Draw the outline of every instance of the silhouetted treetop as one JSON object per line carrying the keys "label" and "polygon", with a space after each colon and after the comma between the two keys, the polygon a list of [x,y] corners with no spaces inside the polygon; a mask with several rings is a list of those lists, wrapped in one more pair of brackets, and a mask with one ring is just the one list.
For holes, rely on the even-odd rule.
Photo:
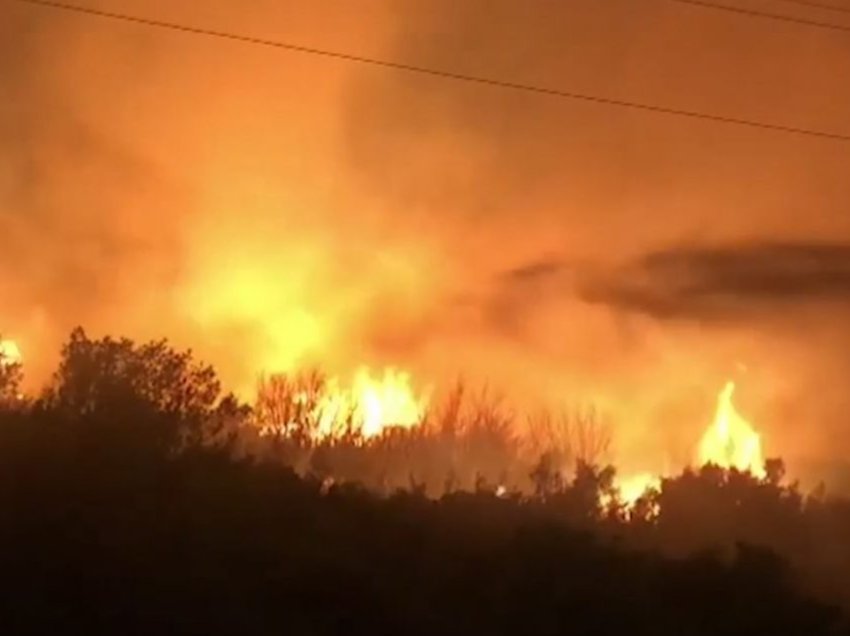
{"label": "silhouetted treetop", "polygon": [[20,386],[22,378],[22,369],[20,363],[11,361],[0,351],[0,408],[6,408],[13,405],[17,401],[20,394]]}
{"label": "silhouetted treetop", "polygon": [[236,417],[240,411],[232,396],[220,402],[221,386],[213,367],[195,361],[191,351],[176,351],[164,339],[138,345],[126,338],[116,340],[108,336],[101,339],[90,339],[82,328],[76,328],[62,350],[60,363],[51,383],[42,394],[38,407],[44,411],[61,414],[63,418],[79,421],[99,422],[110,421],[115,427],[146,426],[149,430],[146,439],[164,448],[172,448],[179,444],[202,441],[204,426],[228,414]]}

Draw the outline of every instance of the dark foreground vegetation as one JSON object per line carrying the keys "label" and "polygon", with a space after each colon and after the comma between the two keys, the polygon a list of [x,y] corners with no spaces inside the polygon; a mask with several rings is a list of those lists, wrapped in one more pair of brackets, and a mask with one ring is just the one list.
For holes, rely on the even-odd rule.
{"label": "dark foreground vegetation", "polygon": [[844,500],[802,495],[783,483],[781,464],[773,463],[767,479],[709,468],[667,480],[629,513],[618,501],[612,486],[613,471],[578,461],[568,476],[544,457],[528,477],[532,494],[493,491],[492,480],[480,478],[470,492],[458,491],[450,478],[441,497],[429,497],[413,475],[408,489],[377,493],[350,482],[329,480],[333,465],[296,471],[269,451],[248,455],[241,437],[253,414],[231,397],[222,396],[214,372],[162,343],[136,346],[127,341],[91,340],[79,331],[72,335],[54,380],[37,399],[22,400],[16,391],[17,369],[5,365],[0,374],[0,611],[3,633],[172,634],[657,634],[847,634],[845,612],[850,574],[850,505]]}

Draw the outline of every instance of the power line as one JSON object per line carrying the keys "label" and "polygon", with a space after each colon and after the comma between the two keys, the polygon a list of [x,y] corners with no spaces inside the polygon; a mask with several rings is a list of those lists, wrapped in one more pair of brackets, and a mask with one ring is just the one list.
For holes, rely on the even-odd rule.
{"label": "power line", "polygon": [[841,7],[834,5],[811,1],[812,0],[779,0],[779,1],[803,6],[844,13],[850,13],[850,7]]}
{"label": "power line", "polygon": [[[778,132],[828,139],[835,141],[850,142],[850,134],[823,131],[726,116],[579,93],[432,68],[310,47],[256,37],[237,34],[120,13],[112,12],[49,0],[12,0],[21,3],[55,9],[185,33],[280,49],[435,77],[559,98],[675,116]],[[673,0],[685,2],[689,0]]]}
{"label": "power line", "polygon": [[806,26],[850,33],[850,26],[831,23],[789,16],[763,11],[735,6],[724,4],[720,4],[706,0],[670,0],[673,2],[728,12],[751,17],[767,19]]}

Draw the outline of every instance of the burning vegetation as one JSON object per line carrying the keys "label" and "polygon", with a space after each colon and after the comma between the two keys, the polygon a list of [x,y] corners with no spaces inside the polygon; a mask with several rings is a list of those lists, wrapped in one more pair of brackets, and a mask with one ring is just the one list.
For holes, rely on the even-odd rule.
{"label": "burning vegetation", "polygon": [[[460,383],[445,395],[441,404],[434,401],[432,388],[417,388],[409,373],[389,367],[379,374],[362,365],[347,384],[318,372],[260,376],[253,405],[242,407],[248,415],[241,422],[237,436],[244,451],[291,463],[301,474],[318,473],[329,479],[354,480],[385,492],[414,485],[436,496],[455,489],[490,488],[502,494],[540,492],[556,489],[579,465],[594,466],[611,459],[612,427],[593,409],[558,414],[543,410],[521,422],[500,396],[484,391],[474,396]],[[737,410],[733,402],[735,383],[729,380],[718,395],[715,417],[699,441],[694,464],[739,471],[763,480],[767,474],[759,435]],[[645,471],[613,476],[611,486],[618,498],[601,497],[601,503],[629,508],[660,488],[664,475]],[[15,340],[0,341],[0,379],[7,388],[7,398],[24,399],[19,390],[23,357]],[[346,455],[362,455],[357,461],[339,460]],[[166,346],[163,341],[146,347]],[[74,337],[85,338],[79,330]]]}
{"label": "burning vegetation", "polygon": [[390,368],[385,369],[382,376],[374,378],[369,368],[361,367],[356,373],[350,388],[344,388],[337,377],[327,378],[316,372],[291,378],[285,375],[275,375],[259,379],[254,421],[261,436],[298,436],[317,442],[355,436],[364,442],[380,436],[389,429],[410,429],[421,424],[425,416],[427,397],[414,394],[409,374]]}
{"label": "burning vegetation", "polygon": [[[457,386],[441,406],[430,402],[430,391],[416,391],[409,374],[388,368],[382,376],[374,376],[368,368],[359,368],[350,387],[344,387],[336,377],[329,379],[317,372],[290,376],[274,375],[260,379],[251,424],[261,438],[280,446],[298,447],[303,457],[296,465],[308,467],[303,458],[318,448],[330,453],[350,444],[368,454],[374,447],[409,445],[409,461],[397,463],[393,470],[381,469],[378,484],[362,475],[346,475],[377,488],[400,487],[420,479],[430,492],[437,495],[445,485],[481,486],[484,482],[503,492],[528,492],[534,485],[525,478],[536,471],[556,473],[563,480],[578,462],[592,466],[610,458],[612,430],[593,409],[555,415],[545,410],[522,422],[498,399],[482,394],[471,401],[463,386]],[[713,422],[705,431],[694,454],[696,466],[714,466],[741,471],[760,479],[766,476],[760,437],[736,409],[733,400],[735,385],[731,380],[720,390]],[[615,476],[613,485],[619,494],[619,502],[629,508],[650,491],[658,490],[664,475],[646,471]],[[442,466],[449,477],[445,482],[418,461],[418,450],[437,440],[451,459]],[[471,457],[480,446],[488,447],[495,464]],[[467,478],[456,484],[457,476],[466,473]],[[420,454],[434,461],[434,452]],[[381,460],[376,457],[366,462],[370,465]],[[474,465],[474,478],[467,468]],[[505,468],[519,464],[523,468]]]}
{"label": "burning vegetation", "polygon": [[[415,485],[436,496],[449,490],[490,488],[501,493],[546,492],[557,488],[579,465],[594,466],[611,459],[612,428],[595,409],[554,414],[545,410],[521,422],[501,397],[486,391],[474,396],[460,383],[437,403],[430,388],[417,388],[409,373],[390,367],[379,374],[364,366],[357,370],[348,384],[318,372],[260,376],[253,405],[242,407],[247,416],[241,420],[237,436],[244,451],[291,463],[302,475],[316,472],[328,479],[354,480],[383,491]],[[694,464],[738,471],[763,480],[767,475],[759,434],[737,411],[733,402],[735,383],[729,380],[718,395],[715,417],[699,441]],[[617,492],[616,505],[631,509],[642,499],[660,488],[664,475],[647,471],[612,476],[612,490]],[[23,359],[16,341],[4,339],[0,341],[0,371],[8,398],[22,399],[19,389]],[[89,340],[78,330],[68,347],[80,346]],[[166,344],[154,342],[140,350],[152,354]],[[341,460],[346,455],[361,455],[357,460]],[[602,497],[602,504],[614,504],[614,499]]]}

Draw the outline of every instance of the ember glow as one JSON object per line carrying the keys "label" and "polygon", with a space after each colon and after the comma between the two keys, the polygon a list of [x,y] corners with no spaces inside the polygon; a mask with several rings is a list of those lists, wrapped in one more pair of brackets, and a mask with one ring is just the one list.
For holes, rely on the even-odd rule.
{"label": "ember glow", "polygon": [[765,473],[760,437],[749,423],[737,411],[732,400],[735,388],[734,382],[729,381],[719,395],[714,422],[702,437],[699,448],[699,461],[701,465],[709,464],[751,472],[754,476],[763,477]]}

